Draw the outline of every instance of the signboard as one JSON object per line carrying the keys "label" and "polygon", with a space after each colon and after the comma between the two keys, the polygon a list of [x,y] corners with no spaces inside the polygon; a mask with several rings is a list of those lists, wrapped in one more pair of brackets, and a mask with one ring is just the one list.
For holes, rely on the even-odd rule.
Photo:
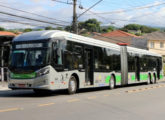
{"label": "signboard", "polygon": [[28,44],[20,44],[16,45],[16,49],[29,48],[38,48],[43,47],[43,44],[41,43],[30,43]]}

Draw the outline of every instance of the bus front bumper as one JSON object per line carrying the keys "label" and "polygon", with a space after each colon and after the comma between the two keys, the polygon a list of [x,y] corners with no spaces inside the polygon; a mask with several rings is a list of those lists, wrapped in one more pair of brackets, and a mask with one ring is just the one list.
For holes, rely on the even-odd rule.
{"label": "bus front bumper", "polygon": [[48,79],[46,76],[42,78],[30,79],[10,79],[8,85],[9,88],[14,89],[50,89],[50,85],[48,83]]}

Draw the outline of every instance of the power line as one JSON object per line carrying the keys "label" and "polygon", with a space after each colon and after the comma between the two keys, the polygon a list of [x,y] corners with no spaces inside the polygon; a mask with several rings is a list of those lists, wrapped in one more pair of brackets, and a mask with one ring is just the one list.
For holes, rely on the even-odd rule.
{"label": "power line", "polygon": [[39,22],[44,23],[55,25],[60,26],[67,26],[65,25],[60,24],[56,23],[50,22],[42,20],[40,20],[32,18],[22,16],[13,14],[11,13],[4,12],[0,11],[0,14],[2,14],[16,17],[25,19]]}
{"label": "power line", "polygon": [[54,18],[49,17],[41,15],[34,13],[33,13],[26,11],[14,8],[3,5],[0,4],[0,6],[6,8],[17,11],[26,13],[31,14],[36,16],[45,18],[58,21],[60,22],[71,23],[66,21],[56,19]]}
{"label": "power line", "polygon": [[6,19],[0,18],[1,22],[7,22],[16,23],[20,24],[33,26],[46,27],[46,25],[44,26],[37,24],[28,23],[24,22],[18,22],[20,21]]}
{"label": "power line", "polygon": [[149,8],[155,7],[165,4],[165,2],[160,3],[155,4],[151,5],[143,6],[133,8],[120,10],[108,12],[96,13],[97,14],[112,14],[117,13],[128,12],[134,10],[139,10]]}
{"label": "power line", "polygon": [[87,9],[76,18],[78,18],[84,14],[91,9],[104,0],[100,0],[93,5]]}
{"label": "power line", "polygon": [[69,1],[67,0],[67,2],[59,1],[61,0],[51,0],[59,3],[70,5],[74,5],[72,4],[74,3],[68,2]]}

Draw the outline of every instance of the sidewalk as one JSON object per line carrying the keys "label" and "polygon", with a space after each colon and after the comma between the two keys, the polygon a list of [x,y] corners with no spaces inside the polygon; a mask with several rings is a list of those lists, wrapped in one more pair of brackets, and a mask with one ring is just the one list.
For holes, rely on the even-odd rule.
{"label": "sidewalk", "polygon": [[10,90],[8,87],[8,83],[6,82],[2,83],[1,81],[0,83],[0,91]]}

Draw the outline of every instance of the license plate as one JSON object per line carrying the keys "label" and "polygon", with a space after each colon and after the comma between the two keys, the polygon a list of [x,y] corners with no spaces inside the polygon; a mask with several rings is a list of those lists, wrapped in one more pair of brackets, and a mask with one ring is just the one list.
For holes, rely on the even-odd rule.
{"label": "license plate", "polygon": [[25,86],[25,84],[19,84],[19,87],[24,88]]}

